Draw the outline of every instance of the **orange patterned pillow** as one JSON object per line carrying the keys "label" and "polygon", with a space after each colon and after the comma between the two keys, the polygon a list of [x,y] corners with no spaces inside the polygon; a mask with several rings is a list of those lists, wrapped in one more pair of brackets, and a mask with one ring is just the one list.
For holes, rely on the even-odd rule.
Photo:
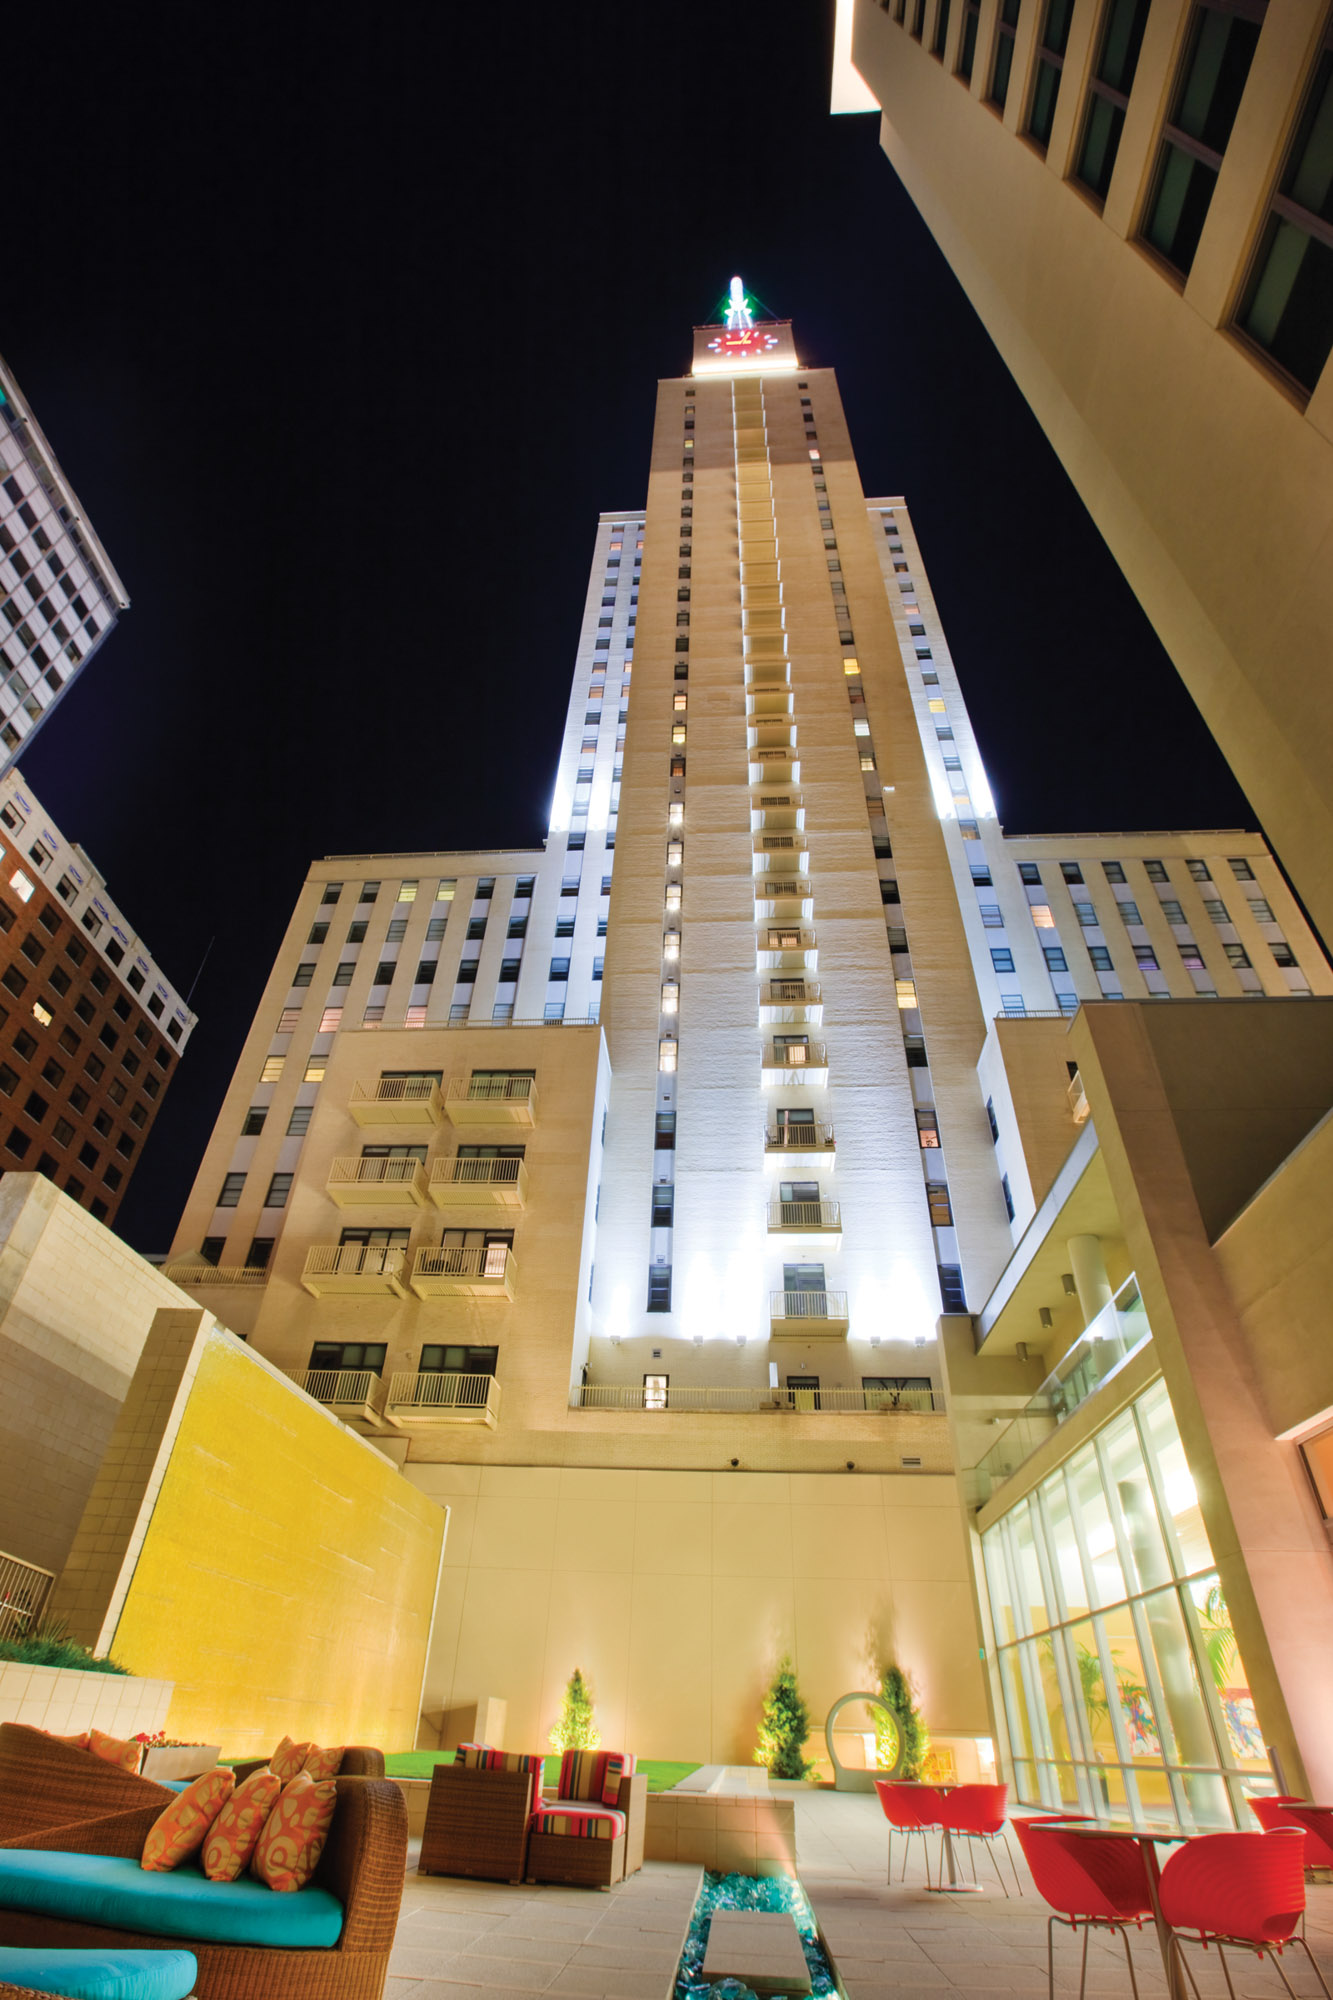
{"label": "orange patterned pillow", "polygon": [[339,1773],[344,1753],[344,1747],[324,1748],[311,1744],[302,1768],[305,1774],[316,1781],[336,1777]]}
{"label": "orange patterned pillow", "polygon": [[143,1754],[143,1746],[139,1741],[118,1739],[103,1732],[94,1727],[89,1732],[88,1747],[94,1755],[132,1774],[140,1772]]}
{"label": "orange patterned pillow", "polygon": [[284,1787],[281,1798],[268,1817],[251,1861],[250,1872],[275,1891],[289,1892],[301,1889],[310,1881],[323,1849],[333,1817],[337,1794],[336,1779],[315,1781],[303,1772]]}
{"label": "orange patterned pillow", "polygon": [[158,1872],[169,1872],[202,1847],[211,1827],[233,1792],[236,1778],[231,1770],[219,1767],[197,1779],[175,1798],[154,1823],[146,1838],[140,1864],[143,1869]]}
{"label": "orange patterned pillow", "polygon": [[251,1859],[269,1814],[282,1793],[282,1782],[267,1769],[255,1773],[235,1789],[212,1824],[205,1840],[203,1858],[204,1873],[209,1880],[224,1882],[237,1880]]}
{"label": "orange patterned pillow", "polygon": [[310,1742],[294,1743],[290,1736],[285,1736],[275,1750],[269,1761],[269,1769],[284,1783],[297,1775],[302,1769],[307,1755],[314,1746]]}

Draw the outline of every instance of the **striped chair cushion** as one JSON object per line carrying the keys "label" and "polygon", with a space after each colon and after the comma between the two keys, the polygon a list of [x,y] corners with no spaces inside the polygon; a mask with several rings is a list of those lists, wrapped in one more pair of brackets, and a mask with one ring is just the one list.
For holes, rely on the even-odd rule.
{"label": "striped chair cushion", "polygon": [[621,1778],[634,1772],[634,1758],[623,1754],[588,1750],[568,1750],[563,1754],[560,1769],[558,1795],[561,1800],[599,1801],[606,1806],[614,1807],[618,1804]]}
{"label": "striped chair cushion", "polygon": [[544,1758],[539,1754],[507,1753],[483,1744],[459,1744],[457,1756],[459,1761],[467,1768],[495,1769],[510,1772],[526,1772],[534,1775],[536,1792],[540,1796]]}
{"label": "striped chair cushion", "polygon": [[554,1806],[548,1806],[533,1816],[532,1827],[536,1833],[613,1840],[626,1833],[626,1814],[603,1807],[577,1807],[561,1802]]}

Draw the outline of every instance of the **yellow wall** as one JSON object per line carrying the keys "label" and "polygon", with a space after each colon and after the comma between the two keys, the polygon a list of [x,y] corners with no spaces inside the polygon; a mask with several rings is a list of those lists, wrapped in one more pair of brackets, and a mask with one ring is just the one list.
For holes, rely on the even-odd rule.
{"label": "yellow wall", "polygon": [[793,1653],[818,1735],[836,1697],[866,1684],[869,1654],[890,1648],[917,1681],[926,1718],[936,1735],[989,1735],[990,1727],[978,1655],[965,1539],[952,1478],[915,1475],[733,1473],[411,1465],[409,1474],[450,1509],[450,1530],[424,1707],[428,1723],[447,1708],[491,1695],[508,1701],[507,1748],[544,1749],[569,1673],[580,1665],[593,1684],[603,1742],[641,1756],[748,1762],[764,1689],[779,1654]]}
{"label": "yellow wall", "polygon": [[[392,1751],[413,1745],[446,1516],[375,1451],[302,1396],[275,1371],[204,1318],[185,1357],[175,1325],[168,1355],[145,1349],[144,1371],[160,1377],[149,1391],[144,1463],[134,1462],[134,1440],[122,1438],[121,1477],[144,1484],[139,1530],[128,1543],[120,1572],[133,1565],[112,1641],[114,1652],[134,1673],[176,1681],[167,1727],[171,1736],[222,1743],[229,1753],[265,1752],[286,1733],[327,1743],[364,1742]],[[155,1444],[153,1407],[166,1414]],[[85,1516],[81,1539],[99,1525]],[[152,1459],[162,1477],[154,1497]],[[165,1313],[168,1322],[199,1317]]]}

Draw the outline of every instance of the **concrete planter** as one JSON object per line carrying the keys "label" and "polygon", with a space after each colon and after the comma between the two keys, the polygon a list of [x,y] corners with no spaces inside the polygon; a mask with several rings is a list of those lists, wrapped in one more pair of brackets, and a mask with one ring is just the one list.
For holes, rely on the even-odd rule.
{"label": "concrete planter", "polygon": [[141,1775],[159,1783],[166,1781],[192,1780],[215,1769],[220,1757],[220,1745],[187,1745],[176,1747],[153,1746],[145,1749]]}
{"label": "concrete planter", "polygon": [[0,1720],[21,1723],[59,1734],[75,1734],[94,1727],[119,1738],[164,1730],[174,1690],[174,1682],[79,1670],[50,1668],[0,1661]]}

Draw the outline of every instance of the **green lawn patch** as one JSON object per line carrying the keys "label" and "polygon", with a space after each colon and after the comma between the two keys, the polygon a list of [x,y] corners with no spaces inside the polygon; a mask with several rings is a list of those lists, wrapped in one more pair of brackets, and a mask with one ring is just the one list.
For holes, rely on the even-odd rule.
{"label": "green lawn patch", "polygon": [[[391,1777],[429,1779],[437,1764],[454,1762],[454,1751],[418,1750],[386,1755],[386,1773]],[[637,1768],[648,1775],[648,1792],[653,1793],[667,1789],[699,1768],[699,1763],[658,1760],[640,1760]],[[558,1778],[560,1759],[558,1755],[550,1755],[544,1761],[544,1786],[553,1791]]]}

